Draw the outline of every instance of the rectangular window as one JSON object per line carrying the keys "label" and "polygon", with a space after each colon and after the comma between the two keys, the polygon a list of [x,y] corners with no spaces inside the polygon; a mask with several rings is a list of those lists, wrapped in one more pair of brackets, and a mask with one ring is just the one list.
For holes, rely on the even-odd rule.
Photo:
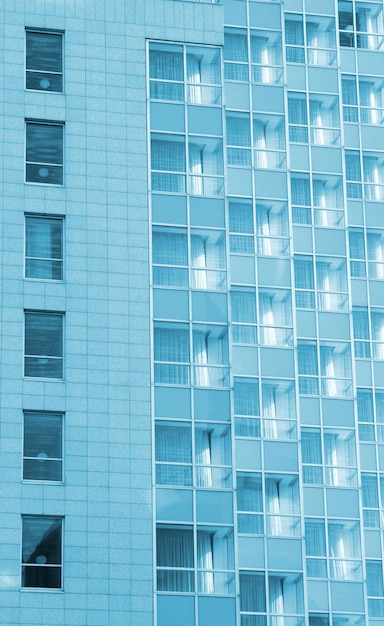
{"label": "rectangular window", "polygon": [[62,481],[63,449],[62,424],[63,418],[63,414],[52,413],[24,412],[24,441],[23,464],[23,480],[30,480],[57,481]]}
{"label": "rectangular window", "polygon": [[372,389],[366,388],[357,388],[357,410],[359,426],[359,437],[360,441],[375,441],[374,414]]}
{"label": "rectangular window", "polygon": [[59,185],[63,185],[63,149],[64,127],[63,123],[58,122],[26,121],[26,182]]}
{"label": "rectangular window", "polygon": [[25,277],[30,278],[52,280],[63,280],[63,219],[34,216],[26,216],[25,251]]}
{"label": "rectangular window", "polygon": [[237,472],[237,499],[238,521],[239,533],[250,534],[263,534],[264,530],[263,517],[263,500],[261,475],[258,473],[253,473]]}
{"label": "rectangular window", "polygon": [[307,574],[309,577],[322,578],[327,578],[326,559],[326,548],[325,527],[325,523],[323,519],[310,518],[306,518],[305,523],[305,535],[306,561]]}
{"label": "rectangular window", "polygon": [[50,378],[59,379],[63,379],[63,321],[64,315],[60,313],[34,312],[25,312],[25,368],[24,373],[26,377]]}
{"label": "rectangular window", "polygon": [[63,92],[63,35],[60,33],[47,32],[43,31],[26,30],[26,88],[32,90],[37,90],[57,92]]}
{"label": "rectangular window", "polygon": [[244,378],[234,377],[234,409],[236,418],[235,425],[236,435],[242,437],[260,437],[260,415],[259,386],[258,379],[250,378]]}
{"label": "rectangular window", "polygon": [[63,521],[61,517],[25,516],[22,520],[22,582],[21,586],[24,588],[51,588],[60,589],[62,586],[62,524]]}

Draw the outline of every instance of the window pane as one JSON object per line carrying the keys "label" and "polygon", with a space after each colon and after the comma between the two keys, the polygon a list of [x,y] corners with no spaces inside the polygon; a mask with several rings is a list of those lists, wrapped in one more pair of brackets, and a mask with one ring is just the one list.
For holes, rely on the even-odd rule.
{"label": "window pane", "polygon": [[24,413],[24,451],[23,478],[27,480],[36,480],[59,481],[62,479],[62,415],[50,414]]}
{"label": "window pane", "polygon": [[62,538],[62,520],[58,518],[34,517],[23,517],[22,574],[22,587],[57,588],[61,588]]}
{"label": "window pane", "polygon": [[26,172],[26,178],[27,182],[36,182],[48,184],[63,184],[63,124],[49,124],[27,123],[26,130],[26,159],[27,163]]}
{"label": "window pane", "polygon": [[62,70],[62,35],[57,33],[48,33],[42,32],[26,31],[26,88],[29,89],[60,92],[63,90]]}
{"label": "window pane", "polygon": [[29,313],[25,313],[25,376],[37,377],[62,378],[63,372],[63,315],[59,314]]}
{"label": "window pane", "polygon": [[55,219],[35,217],[26,217],[26,263],[25,272],[26,278],[37,278],[55,280],[62,280],[63,275],[63,243],[62,239],[63,229],[63,221],[59,219]]}

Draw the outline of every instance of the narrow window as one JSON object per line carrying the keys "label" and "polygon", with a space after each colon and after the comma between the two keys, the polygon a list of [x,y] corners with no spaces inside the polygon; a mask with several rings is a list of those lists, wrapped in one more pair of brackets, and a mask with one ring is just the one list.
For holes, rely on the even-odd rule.
{"label": "narrow window", "polygon": [[34,121],[26,121],[26,182],[59,185],[63,185],[63,136],[64,124],[60,123],[49,123]]}
{"label": "narrow window", "polygon": [[64,315],[60,313],[32,312],[25,312],[25,376],[29,377],[50,378],[59,379],[63,378],[63,321]]}
{"label": "narrow window", "polygon": [[60,589],[62,586],[62,518],[41,516],[33,517],[23,517],[22,524],[22,531],[23,535],[22,546],[22,587],[27,588],[53,588]]}
{"label": "narrow window", "polygon": [[54,218],[26,216],[25,277],[28,278],[52,280],[63,280],[63,220],[59,218]]}
{"label": "narrow window", "polygon": [[57,33],[28,30],[26,32],[26,88],[32,90],[39,90],[55,92],[63,92],[63,37],[61,33]]}
{"label": "narrow window", "polygon": [[62,422],[63,418],[62,414],[48,413],[24,412],[24,444],[23,467],[23,480],[30,480],[57,481],[62,481]]}

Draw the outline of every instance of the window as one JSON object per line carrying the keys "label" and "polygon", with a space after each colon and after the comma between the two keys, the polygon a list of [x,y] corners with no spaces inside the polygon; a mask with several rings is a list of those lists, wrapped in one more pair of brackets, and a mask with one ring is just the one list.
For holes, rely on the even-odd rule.
{"label": "window", "polygon": [[250,43],[251,47],[252,77],[253,82],[257,83],[272,84],[280,84],[282,80],[282,61],[281,38],[280,33],[272,31],[258,31],[251,31]]}
{"label": "window", "polygon": [[281,116],[253,113],[253,141],[255,165],[257,168],[268,169],[278,169],[286,167],[285,137],[284,120]]}
{"label": "window", "polygon": [[327,429],[324,433],[324,451],[325,473],[325,481],[326,485],[337,487],[338,486],[346,486],[351,487],[356,486],[357,480],[355,435],[351,430],[345,430]]}
{"label": "window", "polygon": [[382,4],[375,2],[353,2],[350,0],[339,0],[339,17],[340,45],[346,47],[352,47],[356,46],[360,48],[374,50],[382,49],[383,43],[383,25]]}
{"label": "window", "polygon": [[318,366],[317,347],[316,342],[299,340],[297,348],[299,381],[299,393],[305,395],[315,395],[319,393],[318,374]]}
{"label": "window", "polygon": [[227,138],[227,157],[228,165],[232,165],[246,167],[251,166],[251,147],[250,124],[249,114],[244,114],[233,112],[227,112],[226,120]]}
{"label": "window", "polygon": [[226,259],[225,232],[220,230],[215,230],[191,229],[190,234],[190,247],[191,285],[193,289],[216,291],[222,291],[226,289]]}
{"label": "window", "polygon": [[62,481],[63,450],[62,433],[62,426],[63,418],[62,414],[52,413],[24,412],[24,435],[23,480]]}
{"label": "window", "polygon": [[330,577],[335,579],[344,580],[357,580],[361,579],[361,555],[360,532],[359,524],[342,520],[330,520],[328,523],[328,539],[330,563]]}
{"label": "window", "polygon": [[189,384],[189,365],[190,358],[189,335],[188,324],[168,323],[155,323],[154,336],[155,382],[159,383],[184,385]]}
{"label": "window", "polygon": [[301,431],[301,446],[303,469],[303,484],[323,484],[322,459],[322,446],[320,429],[314,428],[303,428]]}
{"label": "window", "polygon": [[288,111],[289,133],[289,139],[291,142],[304,143],[308,143],[308,118],[306,97],[305,94],[298,92],[290,92],[288,95]]}
{"label": "window", "polygon": [[153,133],[151,137],[151,156],[152,178],[152,190],[179,193],[185,193],[186,183],[186,165],[185,142],[185,137],[180,135],[173,135],[157,134]]}
{"label": "window", "polygon": [[22,587],[27,588],[53,588],[60,589],[62,585],[62,518],[57,517],[29,516],[24,516],[22,520]]}
{"label": "window", "polygon": [[225,71],[225,80],[242,81],[248,81],[248,52],[246,31],[234,29],[226,29],[224,36],[224,49]]}
{"label": "window", "polygon": [[31,377],[63,379],[63,323],[64,315],[60,313],[34,312],[25,312],[25,366],[24,373],[26,377]]}
{"label": "window", "polygon": [[344,227],[343,197],[342,196],[342,179],[337,176],[327,176],[314,174],[312,178],[313,199],[315,219],[315,224],[319,226],[330,227]]}
{"label": "window", "polygon": [[370,474],[362,471],[361,478],[363,513],[364,528],[380,528],[381,524],[380,523],[379,500],[378,491],[377,474],[375,473]]}
{"label": "window", "polygon": [[187,526],[177,528],[169,526],[158,526],[157,531],[157,591],[193,592],[195,589],[194,568],[197,568],[197,592],[208,594],[224,594],[233,593],[234,580],[233,571],[233,534],[228,528],[198,527],[195,539],[192,528]]}
{"label": "window", "polygon": [[260,572],[240,572],[239,578],[240,586],[240,610],[242,614],[241,623],[243,626],[255,624],[259,626],[265,626],[266,622],[266,616],[259,613],[265,614],[266,608],[265,574]]}
{"label": "window", "polygon": [[247,254],[254,254],[254,230],[253,209],[252,202],[232,200],[233,201],[229,201],[229,217],[230,239],[230,250],[232,253]]}
{"label": "window", "polygon": [[369,617],[384,617],[384,588],[382,564],[382,560],[368,560],[367,558],[366,563],[367,586],[368,602],[368,613]]}
{"label": "window", "polygon": [[364,230],[361,228],[351,228],[349,231],[350,264],[351,276],[354,277],[366,277],[366,268],[365,264],[366,256],[366,251],[364,234]]}
{"label": "window", "polygon": [[345,259],[334,257],[327,258],[325,257],[317,257],[316,264],[316,276],[318,296],[318,306],[320,310],[329,310],[344,311],[348,306],[347,281],[346,264]]}
{"label": "window", "polygon": [[383,121],[383,91],[384,87],[382,79],[378,79],[374,77],[363,76],[359,78],[360,117],[362,123],[371,124],[381,124]]}
{"label": "window", "polygon": [[339,143],[340,138],[339,102],[337,97],[333,96],[310,94],[309,99],[309,112],[311,131],[311,143],[318,145],[335,145]]}
{"label": "window", "polygon": [[358,108],[356,76],[352,75],[342,75],[342,91],[343,113],[343,118],[345,122],[358,122]]}
{"label": "window", "polygon": [[58,185],[63,185],[63,145],[64,123],[49,123],[38,121],[26,121],[26,182],[49,184]]}
{"label": "window", "polygon": [[372,350],[374,359],[384,361],[384,309],[371,309],[371,316],[372,338],[373,341]]}
{"label": "window", "polygon": [[367,231],[367,249],[369,277],[377,279],[384,279],[384,233],[381,229],[376,231]]}
{"label": "window", "polygon": [[153,283],[157,286],[188,287],[188,242],[186,229],[161,227],[154,227],[152,235],[153,273]]}
{"label": "window", "polygon": [[291,297],[290,292],[283,290],[276,289],[276,290],[259,290],[259,325],[260,343],[265,345],[282,346],[288,346],[292,345],[292,320]]}
{"label": "window", "polygon": [[236,418],[235,421],[236,436],[255,437],[260,437],[260,416],[259,387],[258,380],[253,378],[246,378],[234,377],[234,410]]}
{"label": "window", "polygon": [[237,472],[237,499],[238,521],[238,527],[239,533],[250,534],[263,534],[263,516],[262,479],[259,473],[254,473]]}
{"label": "window", "polygon": [[336,59],[336,47],[335,26],[334,19],[329,17],[323,17],[312,15],[306,15],[306,31],[307,57],[308,63],[314,65],[333,65]]}
{"label": "window", "polygon": [[25,277],[30,278],[52,280],[63,280],[63,219],[34,216],[26,216],[26,236],[25,259]]}
{"label": "window", "polygon": [[263,200],[257,200],[256,205],[257,243],[258,254],[265,256],[275,256],[280,257],[289,255],[288,220],[288,212],[286,203],[274,202],[270,202]]}
{"label": "window", "polygon": [[305,518],[305,537],[306,563],[307,575],[310,577],[323,578],[327,578],[326,555],[326,542],[325,523],[323,519],[309,518]]}
{"label": "window", "polygon": [[232,485],[231,458],[231,435],[230,428],[226,425],[211,423],[200,423],[195,425],[194,434],[195,466],[195,483],[198,488],[230,488]]}
{"label": "window", "polygon": [[362,198],[362,187],[361,180],[362,182],[361,163],[360,154],[358,151],[350,150],[345,150],[345,159],[346,175],[347,185],[346,183],[347,198],[358,199]]}
{"label": "window", "polygon": [[156,484],[171,485],[192,486],[192,450],[191,429],[190,425],[182,422],[158,421],[155,427],[155,445],[156,467]]}
{"label": "window", "polygon": [[296,418],[295,403],[294,384],[290,381],[267,379],[263,379],[262,384],[262,415],[263,437],[267,439],[291,439],[296,438]]}
{"label": "window", "polygon": [[374,417],[373,398],[372,389],[366,388],[357,388],[357,406],[359,437],[360,441],[375,441]]}
{"label": "window", "polygon": [[292,14],[287,14],[287,18],[285,20],[285,32],[286,54],[286,58],[288,62],[297,63],[304,63],[305,59],[304,42],[303,20],[301,16]]}
{"label": "window", "polygon": [[360,358],[370,358],[371,356],[369,324],[368,307],[352,307],[353,323],[354,349],[355,357]]}
{"label": "window", "polygon": [[[293,223],[310,225],[312,224],[311,205],[311,192],[309,175],[305,175],[291,174],[291,187],[292,209],[292,219]],[[296,132],[296,127],[292,128],[290,125],[289,132]]]}
{"label": "window", "polygon": [[365,200],[378,200],[380,201],[384,199],[384,155],[381,153],[363,153],[363,161],[364,187]]}
{"label": "window", "polygon": [[237,287],[231,289],[231,299],[232,319],[233,325],[232,330],[234,343],[247,344],[256,344],[257,339],[256,318],[256,300],[255,289],[244,287]]}
{"label": "window", "polygon": [[63,37],[61,33],[57,33],[31,30],[26,30],[26,89],[58,92],[63,92]]}
{"label": "window", "polygon": [[299,308],[315,308],[314,275],[314,269],[312,256],[294,256],[294,274],[295,284],[296,306]]}
{"label": "window", "polygon": [[296,476],[282,475],[271,475],[265,477],[266,520],[267,528],[267,535],[272,536],[297,536],[301,534],[300,523],[299,496],[298,489],[298,480]]}
{"label": "window", "polygon": [[202,387],[229,387],[228,348],[228,336],[227,327],[215,325],[194,324],[192,340],[193,347],[192,351],[193,367],[193,384]]}
{"label": "window", "polygon": [[324,342],[320,346],[320,365],[322,381],[321,382],[321,390],[323,395],[332,397],[337,396],[350,397],[352,393],[351,364],[351,357],[349,344],[338,342],[333,344]]}
{"label": "window", "polygon": [[303,583],[302,576],[299,576],[295,573],[283,572],[285,573],[274,573],[268,575],[269,599],[269,610],[271,614],[271,624],[275,625],[285,623],[296,623],[299,621],[287,616],[290,616],[299,614],[302,615],[304,611],[303,588]]}

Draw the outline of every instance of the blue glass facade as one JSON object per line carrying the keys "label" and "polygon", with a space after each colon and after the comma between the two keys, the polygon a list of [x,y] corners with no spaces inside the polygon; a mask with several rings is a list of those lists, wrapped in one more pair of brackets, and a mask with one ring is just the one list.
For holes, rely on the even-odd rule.
{"label": "blue glass facade", "polygon": [[384,626],[383,532],[384,528],[384,334],[384,169],[383,92],[384,8],[382,0],[200,0],[123,0],[65,3],[36,0],[34,10],[17,1],[2,7],[3,69],[2,251],[0,476],[2,559],[0,566],[0,623],[9,626],[39,624],[174,626]]}

